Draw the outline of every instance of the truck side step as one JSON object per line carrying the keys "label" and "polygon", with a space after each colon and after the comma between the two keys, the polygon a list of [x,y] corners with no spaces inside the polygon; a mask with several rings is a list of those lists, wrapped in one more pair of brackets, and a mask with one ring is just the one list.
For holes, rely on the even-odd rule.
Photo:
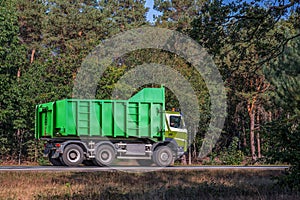
{"label": "truck side step", "polygon": [[151,157],[147,156],[141,156],[143,157],[139,156],[117,156],[117,159],[140,159],[151,160]]}

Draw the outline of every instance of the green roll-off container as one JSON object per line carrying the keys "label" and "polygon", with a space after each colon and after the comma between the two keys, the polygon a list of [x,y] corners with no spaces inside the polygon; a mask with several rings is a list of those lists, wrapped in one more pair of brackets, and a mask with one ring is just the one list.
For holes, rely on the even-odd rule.
{"label": "green roll-off container", "polygon": [[164,113],[165,109],[165,100],[164,87],[161,88],[145,88],[127,100],[118,100],[74,99],[66,99],[48,103],[37,105],[36,110],[36,129],[35,136],[37,139],[44,138],[69,138],[78,137],[82,138],[99,137],[120,138],[118,137],[127,138],[133,137],[140,138],[148,138],[155,141],[164,141],[165,117]]}

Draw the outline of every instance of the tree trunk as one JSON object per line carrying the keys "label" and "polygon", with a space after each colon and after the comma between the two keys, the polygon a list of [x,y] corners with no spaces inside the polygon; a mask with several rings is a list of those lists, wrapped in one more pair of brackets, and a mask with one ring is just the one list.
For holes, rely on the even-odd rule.
{"label": "tree trunk", "polygon": [[258,131],[256,135],[257,143],[257,150],[258,158],[259,158],[263,157],[261,155],[261,144],[260,135]]}
{"label": "tree trunk", "polygon": [[17,130],[17,134],[19,141],[19,147],[18,160],[18,164],[21,165],[21,161],[22,151],[22,139],[21,130],[19,129]]}
{"label": "tree trunk", "polygon": [[253,161],[256,161],[256,157],[255,138],[254,132],[255,124],[255,113],[254,111],[250,113],[249,112],[250,118],[250,140],[251,156]]}
{"label": "tree trunk", "polygon": [[188,165],[191,165],[191,161],[192,157],[191,159],[192,156],[191,151],[191,145],[189,145],[188,156]]}
{"label": "tree trunk", "polygon": [[256,138],[257,142],[257,152],[258,158],[259,158],[263,157],[261,155],[261,147],[260,132],[259,134],[260,128],[260,120],[258,112],[257,115],[257,127],[258,125],[257,130]]}
{"label": "tree trunk", "polygon": [[273,112],[269,111],[268,116],[268,122],[271,122],[272,120],[272,113]]}
{"label": "tree trunk", "polygon": [[[197,155],[196,142],[193,142],[193,147],[192,158],[195,160],[193,161],[198,160],[197,157],[198,153]],[[192,162],[191,161],[191,163],[192,163]]]}
{"label": "tree trunk", "polygon": [[37,50],[33,49],[31,54],[30,63],[31,65],[33,63],[34,59],[35,51]]}
{"label": "tree trunk", "polygon": [[35,146],[34,144],[35,151],[34,162],[37,162],[38,158],[39,148],[38,150],[38,145],[39,145],[37,141],[35,141]]}
{"label": "tree trunk", "polygon": [[251,153],[252,161],[256,161],[257,158],[256,157],[255,139],[255,107],[256,97],[254,97],[251,102],[248,102],[247,109],[248,109],[248,113],[250,118],[250,143]]}
{"label": "tree trunk", "polygon": [[18,82],[21,76],[21,68],[19,66],[17,73],[17,80]]}
{"label": "tree trunk", "polygon": [[181,164],[183,165],[187,165],[186,158],[186,156],[184,154],[181,158]]}
{"label": "tree trunk", "polygon": [[246,134],[245,123],[243,119],[242,131],[243,129],[243,149],[246,149],[247,147],[247,138]]}

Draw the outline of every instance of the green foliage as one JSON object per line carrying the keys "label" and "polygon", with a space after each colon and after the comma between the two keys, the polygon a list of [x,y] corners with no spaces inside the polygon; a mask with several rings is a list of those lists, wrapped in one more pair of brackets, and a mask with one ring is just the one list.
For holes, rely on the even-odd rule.
{"label": "green foliage", "polygon": [[43,162],[44,158],[43,157],[44,141],[30,140],[26,142],[27,150],[27,160],[33,162]]}
{"label": "green foliage", "polygon": [[20,42],[19,37],[20,32],[19,31],[18,16],[16,6],[16,1],[12,0],[10,1],[5,1],[0,4],[0,133],[3,144],[2,149],[1,156],[11,158],[17,154],[16,148],[13,147],[19,146],[18,141],[15,135],[19,127],[23,126],[25,120],[23,114],[24,111],[19,104],[20,98],[16,97],[21,92],[18,88],[20,74],[24,69],[26,54],[26,47]]}
{"label": "green foliage", "polygon": [[49,159],[48,158],[44,158],[42,157],[38,159],[37,162],[40,166],[45,166],[50,165]]}
{"label": "green foliage", "polygon": [[300,40],[298,39],[289,43],[282,57],[279,57],[278,62],[273,64],[270,69],[267,70],[270,78],[275,87],[275,93],[272,100],[277,107],[278,107],[279,117],[264,126],[265,138],[269,142],[268,157],[271,163],[280,162],[291,164],[291,167],[284,178],[280,179],[280,183],[300,191],[300,133],[300,113],[299,109],[300,103],[300,84],[299,67],[300,63],[299,54],[300,50],[299,45]]}
{"label": "green foliage", "polygon": [[6,159],[7,156],[11,150],[11,146],[10,146],[8,138],[2,137],[0,137],[0,164],[2,159],[3,160]]}
{"label": "green foliage", "polygon": [[299,144],[300,138],[300,125],[299,127],[300,119],[300,115],[295,115],[288,118],[289,119],[282,118],[266,125],[265,128],[265,137],[269,143],[269,147],[267,155],[269,162],[274,163],[278,162],[283,163],[291,164],[291,168],[286,172],[286,177],[279,177],[279,183],[283,186],[287,186],[291,188],[296,190],[300,190],[300,148]]}
{"label": "green foliage", "polygon": [[156,16],[156,26],[161,27],[172,29],[175,29],[179,31],[184,32],[191,28],[192,22],[195,18],[197,18],[201,9],[201,8],[205,2],[208,2],[208,0],[199,0],[195,1],[185,0],[154,0],[154,9],[163,13],[159,16]]}
{"label": "green foliage", "polygon": [[211,152],[208,157],[209,157],[209,160],[204,160],[203,163],[205,165],[218,165],[219,163],[217,161],[217,156],[218,154],[214,152]]}
{"label": "green foliage", "polygon": [[15,82],[17,78],[17,74],[23,63],[24,55],[23,57],[24,50],[23,46],[19,43],[18,36],[19,33],[18,28],[18,20],[16,12],[14,8],[14,4],[6,1],[0,4],[0,103],[0,122],[8,122],[12,113],[11,108],[11,100],[9,91],[11,87],[11,84]]}
{"label": "green foliage", "polygon": [[[261,125],[267,121],[267,113],[271,112],[270,126],[266,126],[267,134],[264,138],[264,150],[270,152],[270,156],[274,161],[287,162],[294,166],[289,173],[297,177],[299,158],[297,152],[299,113],[299,54],[299,41],[289,44],[289,40],[299,35],[299,1],[294,1],[282,7],[268,0],[268,5],[263,1],[256,0],[251,2],[243,0],[236,1],[226,4],[222,0],[213,1],[201,0],[197,1],[155,0],[154,9],[163,12],[157,19],[155,26],[173,29],[186,33],[198,42],[212,55],[222,75],[228,91],[228,115],[223,136],[212,155],[216,155],[227,141],[233,140],[232,144],[221,152],[221,161],[227,164],[239,164],[243,156],[237,147],[237,132],[248,140],[249,120],[247,106],[255,100],[258,116],[262,120],[256,125]],[[40,154],[36,154],[42,147],[33,140],[34,124],[34,108],[36,104],[64,98],[71,98],[76,74],[80,69],[83,59],[102,41],[121,32],[148,24],[145,18],[147,10],[144,6],[145,1],[127,1],[61,0],[39,1],[25,0],[19,1],[13,0],[5,1],[1,0],[0,5],[0,139],[1,157],[9,156],[15,159],[20,156],[29,160],[44,162]],[[177,55],[153,49],[136,50],[115,60],[98,83],[97,98],[111,98],[111,93],[120,77],[133,68],[144,63],[157,63],[169,66],[176,70],[190,82],[199,100],[200,127],[197,131],[195,148],[200,149],[210,116],[210,97],[206,86],[202,78],[187,61]],[[171,91],[166,91],[167,109],[180,106],[178,101]],[[263,73],[266,66],[272,69]],[[282,49],[286,50],[282,56]],[[281,55],[280,59],[273,61]],[[270,84],[269,88],[263,87]]]}
{"label": "green foliage", "polygon": [[[268,2],[268,6],[264,1],[242,1],[234,1],[225,4],[224,1],[204,1],[202,8],[199,10],[197,18],[193,20],[191,29],[189,31],[190,36],[199,42],[200,45],[204,46],[213,58],[224,78],[228,93],[228,116],[224,131],[226,136],[222,138],[221,145],[238,133],[242,136],[241,140],[250,138],[251,142],[246,143],[242,142],[243,148],[247,148],[251,147],[253,159],[255,159],[255,150],[257,142],[255,133],[260,133],[259,126],[267,121],[269,115],[277,109],[270,100],[272,93],[271,89],[273,85],[266,78],[263,72],[263,68],[271,63],[281,54],[287,42],[294,37],[299,36],[298,32],[294,31],[296,26],[295,19],[299,19],[297,8],[299,8],[299,2],[292,2],[290,5],[281,7],[276,2]],[[295,6],[291,9],[296,12],[287,13],[290,6]],[[281,17],[285,14],[289,14],[290,18]],[[246,134],[250,133],[252,137],[248,137]],[[286,88],[292,88],[288,84]]]}
{"label": "green foliage", "polygon": [[233,137],[233,139],[229,147],[224,149],[220,154],[219,158],[222,163],[228,165],[237,165],[241,164],[241,163],[244,159],[244,155],[242,151],[238,149],[239,145],[239,138],[237,137]]}
{"label": "green foliage", "polygon": [[[113,89],[118,85],[116,85],[121,76],[126,72],[124,71],[128,68],[124,65],[120,65],[122,66],[111,66],[107,68],[101,79],[98,84],[98,87],[96,97],[98,99],[104,99],[119,98],[117,97],[112,97],[112,93]],[[122,85],[118,87],[127,87]]]}
{"label": "green foliage", "polygon": [[[35,161],[40,160],[40,155],[36,155],[36,151],[42,152],[34,140],[34,110],[36,104],[47,102],[59,99],[72,97],[73,83],[82,61],[95,46],[105,39],[120,32],[145,24],[145,14],[147,10],[144,6],[145,1],[129,1],[125,2],[107,1],[84,1],[80,0],[72,1],[64,0],[38,1],[24,0],[20,1],[11,0],[1,1],[0,8],[0,130],[1,136],[4,135],[3,145],[8,151],[3,151],[6,155],[10,154],[12,159],[28,157],[28,160]],[[115,73],[106,83],[107,87],[117,75]],[[101,95],[108,96],[108,91],[104,91]]]}

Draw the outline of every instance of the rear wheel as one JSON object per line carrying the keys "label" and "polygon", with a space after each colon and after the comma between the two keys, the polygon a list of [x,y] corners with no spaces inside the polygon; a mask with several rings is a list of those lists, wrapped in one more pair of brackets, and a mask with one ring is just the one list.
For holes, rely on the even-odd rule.
{"label": "rear wheel", "polygon": [[62,156],[62,160],[65,165],[70,166],[76,166],[80,165],[83,161],[84,157],[84,154],[82,149],[79,145],[73,144],[69,144],[64,150],[64,152]]}
{"label": "rear wheel", "polygon": [[111,145],[105,144],[100,146],[99,146],[96,153],[95,159],[96,163],[100,166],[108,166],[114,161],[115,157],[115,151]]}
{"label": "rear wheel", "polygon": [[174,158],[173,157],[173,153],[171,149],[167,146],[160,146],[156,148],[154,152],[154,161],[158,166],[163,167],[170,166],[173,162]]}

